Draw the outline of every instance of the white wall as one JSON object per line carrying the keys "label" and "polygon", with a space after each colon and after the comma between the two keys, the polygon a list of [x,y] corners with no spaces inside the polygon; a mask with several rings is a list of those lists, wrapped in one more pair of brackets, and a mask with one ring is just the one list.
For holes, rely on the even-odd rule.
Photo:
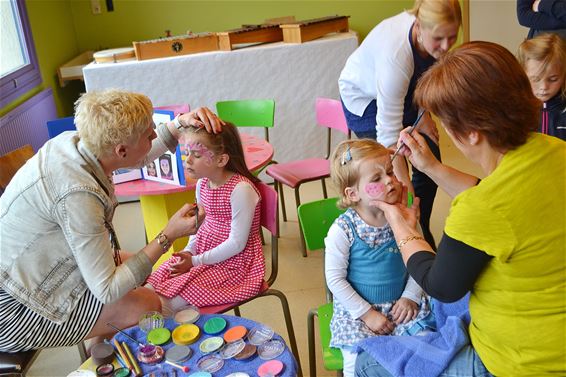
{"label": "white wall", "polygon": [[518,22],[516,12],[516,0],[470,0],[470,40],[481,40],[494,42],[500,44],[508,49],[515,55],[519,45],[528,34],[528,28],[522,27]]}

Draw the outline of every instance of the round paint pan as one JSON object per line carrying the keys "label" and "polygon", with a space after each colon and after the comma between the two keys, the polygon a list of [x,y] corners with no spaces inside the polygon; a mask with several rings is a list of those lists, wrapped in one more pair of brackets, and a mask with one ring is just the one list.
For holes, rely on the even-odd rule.
{"label": "round paint pan", "polygon": [[128,368],[123,367],[121,368],[115,369],[113,376],[114,377],[129,377],[131,372]]}
{"label": "round paint pan", "polygon": [[166,360],[176,363],[180,363],[186,361],[191,357],[192,353],[191,349],[187,346],[183,345],[176,345],[166,350],[165,355]]}
{"label": "round paint pan", "polygon": [[241,339],[239,339],[233,342],[227,343],[226,343],[224,347],[220,350],[219,355],[224,359],[230,359],[237,355],[238,354],[243,350],[245,346],[245,342]]}
{"label": "round paint pan", "polygon": [[250,375],[246,373],[242,372],[234,372],[236,373],[232,373],[226,376],[227,377],[250,377]]}
{"label": "round paint pan", "polygon": [[178,345],[188,345],[193,343],[197,341],[200,336],[200,328],[193,324],[183,324],[174,329],[172,333],[172,338],[174,343]]}
{"label": "round paint pan", "polygon": [[224,360],[218,355],[213,354],[211,355],[206,355],[200,358],[197,362],[197,366],[199,370],[205,372],[214,373],[221,369],[224,365]]}
{"label": "round paint pan", "polygon": [[213,317],[208,320],[207,320],[203,326],[203,329],[206,334],[213,335],[217,334],[223,331],[226,327],[227,323],[225,319],[221,317]]}
{"label": "round paint pan", "polygon": [[265,360],[269,360],[273,359],[282,354],[285,349],[285,344],[280,340],[275,339],[264,343],[258,347],[258,354],[261,359]]}
{"label": "round paint pan", "polygon": [[102,364],[97,367],[96,370],[96,376],[103,377],[112,377],[114,370],[114,365],[110,363],[105,363],[107,364]]}
{"label": "round paint pan", "polygon": [[[142,363],[150,365],[158,363],[162,361],[165,353],[162,347],[158,346],[147,345],[140,348],[137,354],[137,359]],[[149,351],[151,346],[155,350]],[[148,350],[143,350],[148,347]]]}
{"label": "round paint pan", "polygon": [[216,351],[220,349],[224,344],[224,340],[220,337],[210,337],[201,342],[199,346],[200,351],[204,354],[208,354]]}
{"label": "round paint pan", "polygon": [[169,342],[171,338],[171,333],[169,329],[165,328],[156,328],[152,330],[147,334],[147,340],[150,344],[155,345],[161,345],[165,344]]}
{"label": "round paint pan", "polygon": [[138,324],[139,328],[146,333],[149,333],[151,330],[164,327],[164,318],[161,313],[154,311],[150,311],[152,312],[147,312],[141,315]]}
{"label": "round paint pan", "polygon": [[196,372],[189,375],[188,377],[212,377],[212,374],[208,372],[204,372],[200,371],[201,372]]}
{"label": "round paint pan", "polygon": [[274,332],[272,329],[266,326],[261,325],[255,327],[251,329],[247,335],[248,342],[253,345],[258,346],[272,339]]}
{"label": "round paint pan", "polygon": [[228,343],[235,342],[235,341],[243,339],[244,337],[247,333],[247,329],[243,326],[234,326],[226,331],[224,335],[224,340]]}
{"label": "round paint pan", "polygon": [[257,370],[259,377],[274,377],[278,376],[282,372],[284,368],[284,364],[281,361],[277,360],[271,360],[262,364]]}
{"label": "round paint pan", "polygon": [[200,317],[200,310],[195,306],[191,305],[187,305],[182,307],[176,311],[173,317],[176,323],[180,324],[191,323],[191,324],[197,321]]}
{"label": "round paint pan", "polygon": [[238,361],[246,361],[250,360],[254,357],[255,357],[257,351],[257,347],[255,345],[249,344],[245,344],[244,348],[241,352],[234,356],[234,359]]}

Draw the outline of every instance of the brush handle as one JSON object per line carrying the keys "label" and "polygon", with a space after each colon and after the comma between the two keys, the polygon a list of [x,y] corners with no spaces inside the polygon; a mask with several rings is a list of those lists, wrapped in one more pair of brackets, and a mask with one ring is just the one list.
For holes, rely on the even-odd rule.
{"label": "brush handle", "polygon": [[185,366],[172,362],[168,360],[165,360],[165,364],[166,363],[170,365],[180,369],[184,372],[187,373],[189,371],[189,367]]}
{"label": "brush handle", "polygon": [[[419,125],[419,121],[420,121],[425,112],[425,110],[422,110],[418,115],[415,121],[412,126],[411,130],[409,130],[408,134],[410,135],[417,129]],[[403,142],[397,149],[393,155],[391,159],[392,162],[400,151],[400,149],[404,146]]]}
{"label": "brush handle", "polygon": [[110,323],[107,323],[108,326],[119,332],[131,340],[136,343],[141,347],[145,346],[145,345],[122,330],[118,328]]}

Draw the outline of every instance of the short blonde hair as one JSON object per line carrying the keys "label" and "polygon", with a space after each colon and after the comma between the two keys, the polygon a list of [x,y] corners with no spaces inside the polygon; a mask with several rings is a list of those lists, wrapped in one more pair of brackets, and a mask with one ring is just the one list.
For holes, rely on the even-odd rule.
{"label": "short blonde hair", "polygon": [[132,137],[139,138],[147,129],[152,120],[153,108],[150,100],[146,95],[113,89],[103,91],[84,93],[75,103],[75,123],[81,139],[90,151],[98,157],[108,155],[116,145],[131,142]]}
{"label": "short blonde hair", "polygon": [[518,59],[524,69],[528,60],[534,60],[541,63],[541,68],[539,74],[543,74],[547,69],[550,64],[556,62],[559,67],[562,67],[562,81],[561,95],[563,99],[566,99],[566,42],[559,35],[552,33],[543,33],[545,34],[540,34],[533,38],[523,41],[520,45],[518,51]]}
{"label": "short blonde hair", "polygon": [[360,178],[359,164],[363,161],[370,158],[376,158],[389,154],[389,150],[372,139],[356,139],[354,140],[347,140],[340,143],[334,151],[331,157],[331,179],[333,184],[339,193],[338,207],[344,209],[352,206],[353,203],[345,196],[345,188],[353,186],[357,184]]}
{"label": "short blonde hair", "polygon": [[440,25],[454,23],[460,26],[462,22],[461,8],[458,0],[416,0],[412,9],[408,11],[410,14],[414,15],[423,27],[434,30],[434,28]]}

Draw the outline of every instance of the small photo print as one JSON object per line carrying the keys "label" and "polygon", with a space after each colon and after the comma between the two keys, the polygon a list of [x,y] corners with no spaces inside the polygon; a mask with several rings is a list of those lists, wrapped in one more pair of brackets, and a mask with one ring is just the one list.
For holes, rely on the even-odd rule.
{"label": "small photo print", "polygon": [[176,185],[180,185],[179,175],[178,174],[177,159],[175,154],[167,152],[148,164],[142,169],[144,178],[148,180]]}

